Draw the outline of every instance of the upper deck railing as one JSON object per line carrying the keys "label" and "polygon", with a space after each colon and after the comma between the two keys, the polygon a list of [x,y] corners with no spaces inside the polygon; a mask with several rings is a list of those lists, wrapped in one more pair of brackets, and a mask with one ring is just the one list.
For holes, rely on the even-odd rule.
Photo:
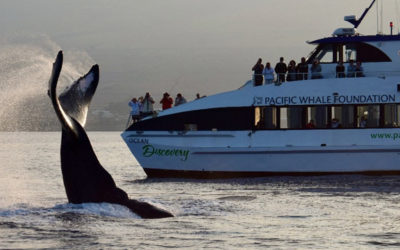
{"label": "upper deck railing", "polygon": [[293,82],[303,80],[329,79],[334,78],[354,78],[369,77],[373,77],[384,78],[392,76],[400,76],[400,71],[364,71],[360,72],[338,72],[340,73],[332,72],[305,73],[289,73],[281,74],[285,81],[278,81],[278,74],[274,74],[274,78],[271,82],[267,83],[263,74],[252,74],[252,79],[244,84],[242,87],[251,84],[257,86],[255,81],[256,77],[262,80],[262,84],[257,85],[262,85],[272,83],[279,85],[285,82]]}

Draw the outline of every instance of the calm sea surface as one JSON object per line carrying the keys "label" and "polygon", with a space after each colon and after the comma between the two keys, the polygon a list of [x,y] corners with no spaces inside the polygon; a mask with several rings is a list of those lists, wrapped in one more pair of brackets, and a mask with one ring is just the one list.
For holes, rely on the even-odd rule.
{"label": "calm sea surface", "polygon": [[92,132],[88,134],[101,163],[111,174],[119,187],[125,190],[130,197],[150,202],[173,212],[177,217],[153,220],[141,219],[124,207],[108,204],[92,204],[72,205],[67,202],[61,175],[59,155],[61,133],[57,132],[28,132],[24,133],[0,133],[0,249],[72,248],[85,249],[122,249],[199,248],[222,249],[264,249],[268,247],[275,249],[353,249],[400,248],[400,177],[342,176],[316,177],[284,177],[224,180],[148,179],[116,132]]}

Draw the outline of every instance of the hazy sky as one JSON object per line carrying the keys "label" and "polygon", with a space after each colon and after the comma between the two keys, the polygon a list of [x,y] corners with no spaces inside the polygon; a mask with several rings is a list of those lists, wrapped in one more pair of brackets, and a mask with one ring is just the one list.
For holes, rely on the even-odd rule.
{"label": "hazy sky", "polygon": [[[0,34],[3,38],[15,35],[44,35],[65,51],[74,50],[86,52],[101,68],[101,82],[96,95],[95,106],[101,106],[112,101],[129,100],[131,96],[138,96],[150,91],[157,100],[165,90],[174,95],[181,91],[188,99],[192,99],[197,92],[207,95],[222,91],[235,89],[251,78],[251,68],[259,56],[275,65],[280,56],[298,61],[302,56],[306,56],[314,47],[304,42],[328,36],[338,27],[350,27],[351,25],[343,21],[343,16],[353,14],[360,16],[371,0],[203,0],[199,1],[179,0],[108,1],[104,0],[77,1],[28,0],[0,0]],[[393,12],[399,13],[397,0],[379,0],[384,3],[383,13],[385,17],[383,24],[385,34],[389,32],[389,17],[395,24],[395,33],[400,25],[398,17]],[[375,34],[378,30],[375,5],[357,31],[364,34]],[[26,38],[26,44],[31,42]]]}

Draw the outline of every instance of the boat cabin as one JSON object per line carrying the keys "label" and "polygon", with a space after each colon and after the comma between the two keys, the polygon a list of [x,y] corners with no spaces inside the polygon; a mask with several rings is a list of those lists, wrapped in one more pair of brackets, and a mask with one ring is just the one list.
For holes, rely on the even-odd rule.
{"label": "boat cabin", "polygon": [[336,77],[336,67],[339,62],[342,62],[346,68],[351,60],[361,62],[364,69],[365,76],[398,75],[399,73],[399,68],[396,63],[400,63],[399,53],[399,49],[398,45],[400,41],[400,35],[386,35],[364,36],[354,35],[356,36],[335,36],[316,40],[308,43],[316,45],[316,47],[310,54],[307,59],[307,64],[311,65],[315,59],[318,59],[321,65],[323,78],[331,78]]}

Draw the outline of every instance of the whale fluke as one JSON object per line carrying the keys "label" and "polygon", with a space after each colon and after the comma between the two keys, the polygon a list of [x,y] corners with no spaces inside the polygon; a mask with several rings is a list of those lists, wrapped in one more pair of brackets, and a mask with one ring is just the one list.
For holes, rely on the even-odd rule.
{"label": "whale fluke", "polygon": [[99,69],[98,65],[94,65],[88,73],[73,83],[57,97],[56,89],[63,62],[63,54],[61,50],[57,55],[49,82],[48,94],[50,98],[56,114],[61,124],[62,133],[61,144],[61,167],[64,184],[69,203],[105,202],[119,204],[128,207],[129,209],[143,218],[155,218],[174,217],[171,213],[145,202],[129,199],[125,191],[117,187],[112,177],[102,166],[98,160],[92,147],[89,139],[84,129],[89,105],[96,90],[99,79]]}

